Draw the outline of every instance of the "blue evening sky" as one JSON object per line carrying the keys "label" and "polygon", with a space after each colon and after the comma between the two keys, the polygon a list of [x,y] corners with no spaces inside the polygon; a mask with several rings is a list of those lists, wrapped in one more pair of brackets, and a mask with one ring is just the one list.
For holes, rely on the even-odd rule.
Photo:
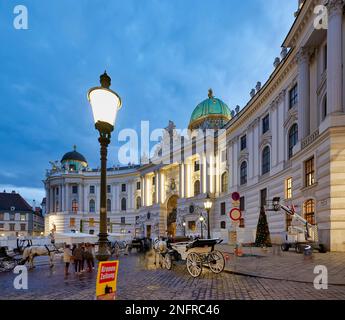
{"label": "blue evening sky", "polygon": [[[178,128],[185,128],[195,106],[207,97],[208,88],[213,88],[215,96],[222,99],[231,109],[238,104],[242,107],[248,102],[250,91],[258,81],[265,82],[272,71],[274,58],[280,54],[280,47],[294,19],[293,14],[297,7],[297,0],[248,0],[244,1],[222,0],[49,0],[0,0],[0,9],[0,189],[20,191],[30,203],[34,198],[39,203],[44,195],[42,180],[51,160],[60,160],[64,153],[72,150],[73,144],[86,157],[91,167],[99,166],[99,146],[86,93],[89,88],[98,84],[99,76],[105,69],[112,78],[112,88],[119,93],[123,100],[123,107],[119,113],[109,152],[109,167],[117,162],[117,136],[120,129],[133,128],[139,131],[141,120],[149,120],[151,129],[166,127],[169,120],[173,120]],[[13,8],[18,4],[26,5],[29,13],[29,30],[16,30],[13,26]]]}

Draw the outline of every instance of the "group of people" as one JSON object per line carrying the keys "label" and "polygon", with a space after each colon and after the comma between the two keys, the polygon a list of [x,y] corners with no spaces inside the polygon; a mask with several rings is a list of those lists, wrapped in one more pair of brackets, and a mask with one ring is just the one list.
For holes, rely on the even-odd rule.
{"label": "group of people", "polygon": [[[86,244],[82,243],[83,244],[73,245],[72,247],[66,243],[64,250],[65,276],[69,275],[69,267],[72,262],[74,263],[75,274],[79,275],[84,272],[92,272],[95,267],[94,261],[95,253],[95,247],[93,244],[87,243]],[[84,269],[85,263],[87,268],[88,269]]]}

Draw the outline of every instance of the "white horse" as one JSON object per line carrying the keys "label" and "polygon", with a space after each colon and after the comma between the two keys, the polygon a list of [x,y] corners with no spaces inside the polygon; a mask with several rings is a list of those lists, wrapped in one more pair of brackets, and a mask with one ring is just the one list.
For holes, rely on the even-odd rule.
{"label": "white horse", "polygon": [[54,262],[55,252],[58,251],[56,248],[50,248],[47,246],[32,246],[24,249],[22,259],[20,263],[21,264],[23,265],[28,261],[30,269],[34,268],[34,264],[33,263],[34,257],[39,256],[43,256],[48,255],[50,260],[50,268],[54,267]]}

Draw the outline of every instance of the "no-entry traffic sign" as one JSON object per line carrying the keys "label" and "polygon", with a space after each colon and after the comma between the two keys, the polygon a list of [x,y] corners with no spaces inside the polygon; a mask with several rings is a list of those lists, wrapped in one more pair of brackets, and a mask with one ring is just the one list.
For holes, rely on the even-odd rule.
{"label": "no-entry traffic sign", "polygon": [[231,220],[235,221],[239,221],[242,217],[242,214],[240,209],[239,208],[235,208],[231,210],[229,214]]}

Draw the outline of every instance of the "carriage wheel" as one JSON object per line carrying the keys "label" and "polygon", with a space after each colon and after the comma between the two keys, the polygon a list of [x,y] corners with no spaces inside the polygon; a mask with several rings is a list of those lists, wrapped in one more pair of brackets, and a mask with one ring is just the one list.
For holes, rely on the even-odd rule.
{"label": "carriage wheel", "polygon": [[214,251],[210,253],[208,258],[209,262],[209,266],[212,272],[216,274],[218,274],[222,272],[224,270],[225,266],[225,261],[224,257],[222,253],[218,251]]}
{"label": "carriage wheel", "polygon": [[13,270],[16,265],[15,261],[13,260],[3,260],[1,264],[1,269],[4,271],[9,271]]}
{"label": "carriage wheel", "polygon": [[172,260],[170,255],[168,254],[166,254],[164,258],[164,263],[165,267],[167,270],[171,270],[172,268]]}
{"label": "carriage wheel", "polygon": [[202,261],[200,257],[197,253],[189,253],[187,257],[187,267],[188,271],[192,277],[196,278],[200,276],[202,272]]}

